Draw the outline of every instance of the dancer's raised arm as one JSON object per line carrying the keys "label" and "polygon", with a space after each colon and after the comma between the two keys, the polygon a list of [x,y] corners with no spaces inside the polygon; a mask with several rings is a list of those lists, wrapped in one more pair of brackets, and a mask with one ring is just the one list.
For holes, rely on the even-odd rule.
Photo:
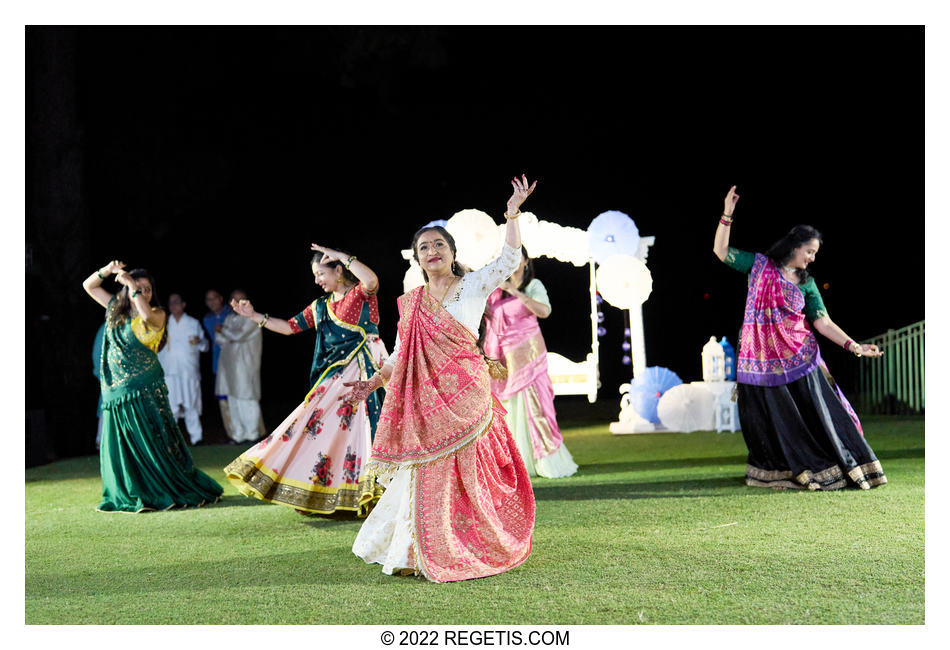
{"label": "dancer's raised arm", "polygon": [[724,200],[724,209],[716,232],[713,251],[721,261],[725,261],[728,253],[730,232],[733,217],[732,217],[739,195],[735,192],[736,186],[731,187]]}
{"label": "dancer's raised arm", "polygon": [[325,265],[331,262],[336,261],[343,263],[344,267],[358,279],[367,294],[371,294],[375,293],[378,287],[378,277],[368,266],[358,260],[356,256],[344,253],[312,243],[311,250],[322,253],[323,255],[319,263]]}
{"label": "dancer's raised arm", "polygon": [[152,287],[147,278],[135,278],[123,269],[116,271],[116,280],[127,289],[131,304],[139,315],[152,329],[159,330],[165,325],[166,313],[161,307],[155,307],[151,305],[152,297]]}
{"label": "dancer's raised arm", "polygon": [[117,273],[123,269],[125,264],[118,260],[114,260],[90,275],[83,283],[84,290],[98,303],[103,307],[107,307],[113,295],[101,287],[102,283],[107,276]]}
{"label": "dancer's raised arm", "polygon": [[248,300],[239,300],[231,299],[230,304],[234,312],[258,324],[258,326],[281,334],[288,335],[295,333],[287,320],[276,318],[270,318],[268,314],[261,314],[255,310],[252,303]]}
{"label": "dancer's raised arm", "polygon": [[508,200],[505,215],[507,220],[506,237],[505,241],[508,246],[512,248],[521,248],[521,236],[517,218],[520,214],[520,207],[528,197],[534,190],[537,184],[537,180],[529,185],[526,175],[523,174],[521,179],[515,178],[511,181],[513,188],[512,196]]}

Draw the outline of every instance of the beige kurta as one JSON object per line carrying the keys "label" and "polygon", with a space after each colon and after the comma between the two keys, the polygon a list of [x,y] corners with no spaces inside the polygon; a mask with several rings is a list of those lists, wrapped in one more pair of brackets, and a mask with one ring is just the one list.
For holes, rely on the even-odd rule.
{"label": "beige kurta", "polygon": [[243,399],[259,400],[261,395],[260,373],[262,354],[262,331],[256,323],[233,312],[226,317],[220,332],[216,332],[215,341],[221,348],[215,390],[216,394]]}

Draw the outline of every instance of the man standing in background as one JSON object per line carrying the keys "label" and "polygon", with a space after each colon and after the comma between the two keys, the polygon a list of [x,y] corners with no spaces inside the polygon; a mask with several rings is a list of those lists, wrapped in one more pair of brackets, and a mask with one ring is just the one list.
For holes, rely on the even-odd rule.
{"label": "man standing in background", "polygon": [[[262,353],[262,330],[257,324],[231,311],[224,321],[216,330],[215,340],[221,347],[215,393],[227,395],[231,420],[230,439],[236,443],[255,441],[266,435],[259,402],[261,394],[260,372]],[[247,300],[246,292],[235,290],[231,294],[231,300]]]}
{"label": "man standing in background", "polygon": [[[232,311],[230,307],[224,303],[223,295],[213,288],[206,291],[205,303],[209,311],[203,318],[204,327],[211,341],[212,347],[212,368],[215,378],[214,386],[217,387],[218,364],[221,348],[216,338],[216,331],[224,322],[227,317]],[[232,426],[227,398],[227,393],[220,393],[215,387],[215,396],[220,409],[223,425],[228,437],[232,438]]]}
{"label": "man standing in background", "polygon": [[183,416],[192,446],[199,444],[204,436],[200,418],[202,410],[200,370],[200,353],[209,350],[209,343],[198,320],[185,313],[186,304],[178,293],[169,295],[168,308],[171,315],[167,322],[167,344],[158,354],[159,360],[163,368],[169,395],[169,402],[176,419]]}

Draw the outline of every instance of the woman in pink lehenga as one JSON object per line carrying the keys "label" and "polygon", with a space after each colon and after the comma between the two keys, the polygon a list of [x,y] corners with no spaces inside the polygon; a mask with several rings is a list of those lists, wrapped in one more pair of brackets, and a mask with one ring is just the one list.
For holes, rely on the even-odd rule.
{"label": "woman in pink lehenga", "polygon": [[245,496],[294,508],[300,513],[329,514],[339,511],[351,511],[364,518],[383,492],[365,466],[383,398],[382,391],[375,391],[360,405],[340,404],[336,397],[349,390],[343,387],[346,380],[367,379],[375,373],[387,354],[378,332],[379,316],[377,299],[378,279],[372,269],[352,255],[314,244],[310,247],[316,251],[311,263],[315,283],[326,292],[293,318],[285,320],[258,313],[249,301],[231,301],[235,312],[274,332],[289,335],[314,330],[315,344],[310,379],[311,389],[298,407],[268,436],[243,453],[225,468],[226,477]]}
{"label": "woman in pink lehenga", "polygon": [[357,402],[387,381],[387,391],[369,464],[388,488],[363,525],[353,545],[353,552],[368,563],[381,563],[383,573],[418,573],[435,582],[448,582],[494,575],[516,567],[529,556],[535,515],[534,496],[524,463],[504,420],[504,410],[491,393],[488,365],[476,342],[487,296],[517,269],[520,253],[519,207],[535,187],[524,178],[513,180],[514,192],[508,202],[506,240],[500,256],[482,269],[466,273],[455,261],[456,248],[451,235],[441,227],[422,228],[413,238],[412,249],[428,283],[398,298],[400,320],[393,355],[369,381],[351,382],[354,391],[340,399]]}
{"label": "woman in pink lehenga", "polygon": [[534,275],[531,261],[523,247],[521,261],[513,276],[488,297],[485,322],[484,350],[487,356],[504,360],[507,370],[507,380],[492,380],[492,393],[500,400],[507,411],[506,422],[521,453],[530,476],[560,478],[573,475],[578,469],[565,445],[556,420],[553,386],[548,374],[547,351],[538,322],[538,318],[547,318],[552,311],[545,287]]}

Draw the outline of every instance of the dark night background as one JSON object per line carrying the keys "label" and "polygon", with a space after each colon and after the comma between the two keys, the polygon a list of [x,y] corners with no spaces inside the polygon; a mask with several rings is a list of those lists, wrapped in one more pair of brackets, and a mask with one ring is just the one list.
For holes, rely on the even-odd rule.
{"label": "dark night background", "polygon": [[[204,289],[244,287],[259,311],[288,318],[319,294],[309,269],[310,242],[349,249],[381,277],[382,336],[390,348],[395,336],[395,305],[406,266],[399,253],[418,226],[471,207],[501,218],[512,176],[523,171],[540,186],[524,207],[540,218],[584,229],[604,209],[630,213],[643,236],[656,236],[648,261],[655,287],[643,310],[648,365],[668,366],[686,381],[701,379],[700,349],[711,334],[736,340],[745,292],[744,277],[720,264],[710,251],[723,197],[732,183],[740,193],[732,244],[760,252],[796,223],[811,223],[824,233],[825,242],[812,268],[832,318],[857,340],[924,318],[924,32],[922,27],[570,27],[26,28],[27,201],[26,409],[44,415],[43,439],[33,439],[32,454],[59,456],[94,453],[96,382],[92,375],[90,347],[104,313],[81,289],[81,280],[114,257],[152,270],[163,303],[172,290],[184,294],[190,315],[202,317]],[[542,326],[548,348],[580,361],[589,349],[587,270],[542,258],[535,268],[549,290],[555,312]],[[275,426],[306,392],[314,339],[265,334],[262,405],[268,426]],[[617,406],[617,387],[631,372],[620,363],[624,313],[609,306],[601,352],[601,399]],[[856,360],[822,338],[823,355],[846,390],[853,387]],[[205,357],[205,438],[215,439],[219,420],[210,396],[210,364]]]}

